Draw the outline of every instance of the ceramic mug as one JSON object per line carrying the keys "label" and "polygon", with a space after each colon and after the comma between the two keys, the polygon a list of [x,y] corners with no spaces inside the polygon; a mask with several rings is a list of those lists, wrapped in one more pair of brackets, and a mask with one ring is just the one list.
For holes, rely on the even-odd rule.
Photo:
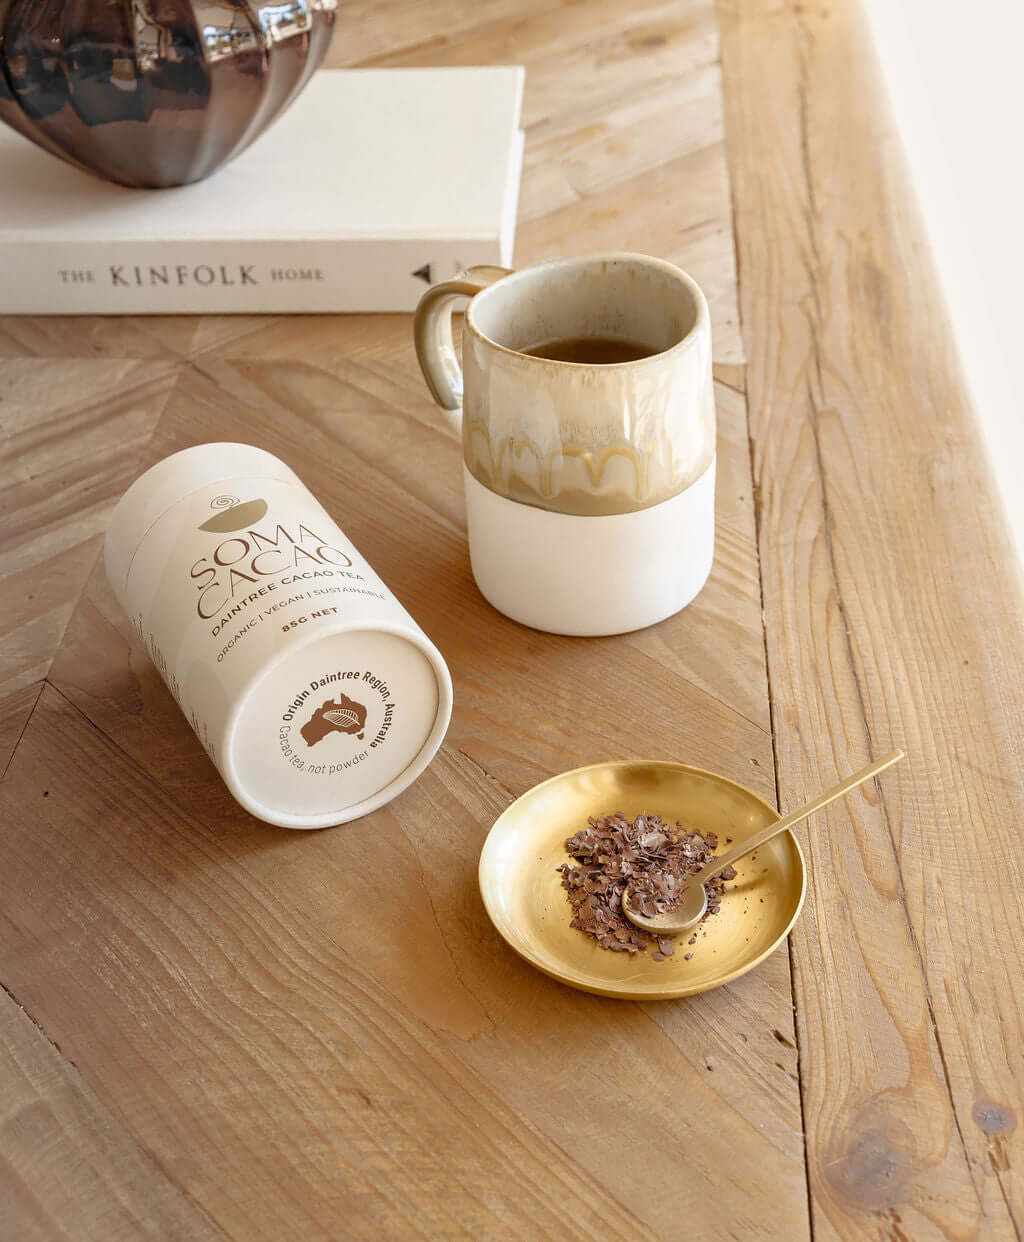
{"label": "ceramic mug", "polygon": [[[605,635],[643,628],[677,612],[695,597],[711,572],[714,538],[715,421],[709,313],[705,297],[693,279],[667,261],[635,254],[611,253],[552,260],[518,271],[478,266],[427,291],[416,310],[415,337],[420,366],[436,401],[461,429],[471,565],[484,598],[505,615],[534,628],[569,635]],[[652,352],[632,361],[613,363],[567,362],[528,354],[544,343],[566,338],[603,338],[639,344]],[[461,367],[450,330],[453,306],[467,296]]]}

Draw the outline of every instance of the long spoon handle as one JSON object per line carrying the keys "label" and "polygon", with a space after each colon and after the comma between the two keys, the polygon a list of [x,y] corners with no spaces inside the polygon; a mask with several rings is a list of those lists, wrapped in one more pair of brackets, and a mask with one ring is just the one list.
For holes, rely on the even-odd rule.
{"label": "long spoon handle", "polygon": [[858,771],[779,820],[773,822],[723,855],[715,857],[689,880],[688,884],[705,883],[734,862],[750,853],[776,836],[855,788],[903,758],[904,751],[896,749]]}

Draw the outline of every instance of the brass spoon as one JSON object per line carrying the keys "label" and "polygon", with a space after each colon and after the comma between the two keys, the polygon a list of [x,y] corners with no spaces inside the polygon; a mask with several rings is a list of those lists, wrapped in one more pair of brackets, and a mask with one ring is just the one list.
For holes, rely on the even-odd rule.
{"label": "brass spoon", "polygon": [[701,870],[690,876],[680,895],[677,907],[670,912],[646,917],[630,906],[632,889],[627,886],[622,895],[622,910],[631,923],[640,929],[660,935],[674,935],[689,930],[703,919],[708,899],[703,885],[726,868],[780,834],[903,758],[904,751],[896,749],[812,799],[800,808],[773,822],[723,855],[714,857]]}

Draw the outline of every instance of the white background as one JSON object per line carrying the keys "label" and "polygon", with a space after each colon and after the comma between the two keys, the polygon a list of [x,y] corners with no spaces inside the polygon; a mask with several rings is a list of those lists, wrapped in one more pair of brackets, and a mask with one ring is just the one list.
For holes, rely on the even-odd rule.
{"label": "white background", "polygon": [[969,4],[940,0],[864,0],[955,329],[966,374],[1020,557],[1024,562],[1024,302],[1024,176],[1024,7],[1019,0],[974,0]]}

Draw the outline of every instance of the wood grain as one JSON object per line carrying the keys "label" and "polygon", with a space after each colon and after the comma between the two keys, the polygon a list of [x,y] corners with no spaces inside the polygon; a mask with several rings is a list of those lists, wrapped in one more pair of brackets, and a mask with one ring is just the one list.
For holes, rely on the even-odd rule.
{"label": "wood grain", "polygon": [[273,321],[270,316],[137,316],[92,317],[88,316],[0,316],[0,358],[98,359],[105,358],[159,361],[177,361],[195,355],[211,345],[220,343]]}
{"label": "wood grain", "polygon": [[[733,1152],[748,1150],[758,1168],[730,1210],[746,1237],[787,1242],[807,1236],[807,1216],[789,964],[782,954],[736,988],[685,1006],[637,1008],[573,994],[526,968],[497,938],[483,915],[473,879],[483,832],[512,796],[551,772],[607,754],[683,758],[732,773],[770,795],[773,775],[760,597],[714,17],[709,3],[652,6],[634,15],[609,2],[590,6],[431,6],[429,26],[448,18],[450,60],[498,58],[502,39],[528,60],[528,139],[519,253],[524,263],[558,249],[634,246],[677,257],[710,291],[721,382],[717,568],[700,601],[672,622],[631,638],[583,643],[528,632],[494,613],[477,594],[468,571],[458,451],[422,386],[406,316],[237,320],[10,321],[0,329],[0,346],[49,393],[86,365],[154,367],[150,376],[112,386],[152,398],[142,443],[122,434],[135,470],[195,441],[236,438],[260,443],[291,460],[445,652],[459,691],[456,713],[444,751],[415,789],[357,827],[332,834],[283,834],[256,823],[233,804],[112,600],[100,565],[94,565],[51,665],[43,643],[44,691],[12,707],[31,714],[0,791],[0,813],[12,827],[0,844],[0,889],[11,913],[0,934],[3,973],[83,1078],[198,1207],[230,1238],[510,1238],[676,1236],[682,1207],[695,1230],[719,1232]],[[410,44],[427,11],[401,2],[380,6],[334,60],[367,60],[374,37],[380,63],[434,58]],[[680,174],[692,188],[683,205],[672,191]],[[73,606],[80,580],[65,579],[64,603]],[[59,525],[40,546],[61,547]]]}
{"label": "wood grain", "polygon": [[896,741],[911,758],[882,787],[825,816],[829,829],[811,834],[809,910],[792,939],[815,1238],[1018,1238],[1023,1220],[1021,1110],[1024,962],[1020,934],[1024,880],[1018,829],[1024,811],[1022,609],[1016,566],[988,472],[861,15],[856,5],[724,1],[720,7],[744,331],[750,360],[747,377],[780,799],[791,804]]}
{"label": "wood grain", "polygon": [[[0,979],[26,1010],[1,997],[0,1236],[307,1240],[729,1238],[770,1242],[1019,1238],[1022,1226],[1021,1031],[1021,609],[1007,545],[856,0],[661,1],[353,0],[331,52],[332,65],[527,63],[526,144],[517,262],[586,249],[636,248],[673,259],[696,275],[711,296],[719,428],[716,564],[707,588],[681,615],[635,636],[582,641],[534,633],[499,617],[477,594],[468,569],[458,447],[435,413],[415,364],[408,316],[0,320],[0,635]],[[111,506],[134,475],[170,451],[213,438],[257,442],[293,464],[447,656],[457,703],[447,742],[425,776],[384,810],[340,830],[294,834],[257,823],[232,801],[116,606],[96,556]],[[732,987],[684,1002],[642,1007],[575,994],[527,968],[492,931],[474,887],[478,849],[494,816],[540,777],[587,761],[641,754],[719,769],[788,808],[895,742],[910,752],[908,764],[808,828],[809,901],[789,947]]]}
{"label": "wood grain", "polygon": [[623,4],[621,0],[590,0],[584,4],[485,4],[470,29],[462,29],[470,10],[463,4],[434,21],[435,6],[430,6],[429,30],[414,38],[427,14],[422,6],[398,4],[406,35],[399,47],[381,51],[374,30],[333,45],[330,63],[382,66],[463,65],[524,62],[529,66],[522,118],[527,137],[520,202],[517,261],[521,265],[569,253],[614,248],[656,254],[685,266],[704,288],[712,311],[714,359],[735,364],[744,360],[736,300],[736,280],[723,129],[718,39],[713,0]]}
{"label": "wood grain", "polygon": [[101,538],[114,504],[136,473],[140,453],[151,434],[175,377],[166,363],[84,356],[60,358],[47,366],[30,357],[0,359],[0,589],[5,603],[0,618],[0,772],[5,768],[38,695],[79,594],[98,555]]}
{"label": "wood grain", "polygon": [[53,1237],[72,1238],[77,1242],[213,1242],[223,1237],[163,1172],[84,1083],[67,1057],[44,1035],[10,995],[0,993],[0,1075],[4,1088],[0,1101],[0,1165],[4,1195],[1,1230],[4,1237],[24,1242],[45,1242]]}
{"label": "wood grain", "polygon": [[[188,810],[55,690],[47,686],[0,792],[0,815],[8,826],[0,891],[5,911],[4,960],[13,991],[178,1186],[229,1236],[243,1238],[630,1238],[639,1229],[672,1238],[682,1204],[680,1176],[692,1190],[722,1175],[739,1143],[757,1157],[746,1186],[731,1192],[736,1219],[751,1221],[750,1237],[791,1238],[804,1191],[793,1064],[769,1026],[790,1007],[785,956],[734,989],[691,1008],[624,1005],[572,992],[539,975],[510,953],[488,923],[475,889],[475,860],[484,827],[509,800],[503,787],[450,744],[415,790],[351,831],[287,834],[248,819],[224,826],[196,786]],[[707,1233],[720,1217],[720,1203],[686,1197],[690,1226]],[[768,1197],[791,1215],[789,1224],[761,1216]]]}

